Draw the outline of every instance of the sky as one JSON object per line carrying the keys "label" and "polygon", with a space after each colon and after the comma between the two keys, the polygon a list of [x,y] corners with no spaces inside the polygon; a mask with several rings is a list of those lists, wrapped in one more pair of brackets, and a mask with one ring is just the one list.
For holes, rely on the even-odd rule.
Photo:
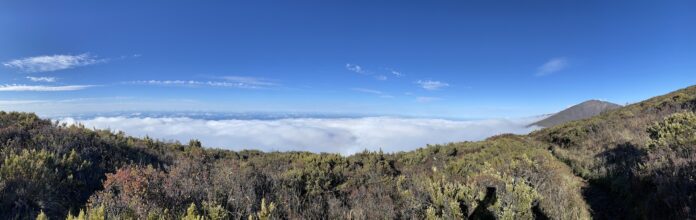
{"label": "sky", "polygon": [[31,111],[46,115],[114,111],[148,111],[309,112],[454,118],[497,118],[520,117],[551,113],[588,99],[600,99],[622,104],[638,101],[694,84],[696,78],[696,3],[686,1],[302,1],[38,1],[0,1],[0,107],[9,110]]}

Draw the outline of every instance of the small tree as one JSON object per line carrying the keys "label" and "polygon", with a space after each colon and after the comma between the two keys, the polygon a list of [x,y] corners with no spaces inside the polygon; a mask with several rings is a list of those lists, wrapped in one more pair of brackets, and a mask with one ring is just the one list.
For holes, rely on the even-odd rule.
{"label": "small tree", "polygon": [[90,210],[89,209],[88,219],[91,220],[105,220],[106,218],[105,212],[105,208],[103,204],[98,207]]}
{"label": "small tree", "polygon": [[196,209],[197,209],[195,203],[191,203],[191,204],[187,210],[186,214],[180,219],[185,220],[202,220],[203,218],[203,216],[198,215]]}
{"label": "small tree", "polygon": [[43,211],[42,209],[41,211],[36,218],[36,220],[48,220],[48,217],[47,216]]}
{"label": "small tree", "polygon": [[210,203],[204,202],[203,206],[207,215],[208,219],[213,220],[219,220],[226,219],[228,218],[228,214],[226,210],[220,205],[215,205],[214,203]]}
{"label": "small tree", "polygon": [[268,220],[272,219],[272,215],[276,207],[275,203],[271,202],[267,205],[266,202],[264,198],[262,198],[261,204],[260,211],[258,212],[254,215],[249,215],[248,219],[251,220]]}

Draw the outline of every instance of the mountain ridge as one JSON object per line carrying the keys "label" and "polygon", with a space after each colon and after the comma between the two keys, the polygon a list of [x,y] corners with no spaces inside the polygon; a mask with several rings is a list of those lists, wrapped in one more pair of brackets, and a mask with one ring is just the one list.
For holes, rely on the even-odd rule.
{"label": "mountain ridge", "polygon": [[571,121],[589,118],[600,114],[608,110],[617,109],[623,106],[613,103],[594,99],[591,99],[575,105],[565,109],[557,113],[552,114],[548,117],[544,119],[529,125],[530,126],[551,127]]}

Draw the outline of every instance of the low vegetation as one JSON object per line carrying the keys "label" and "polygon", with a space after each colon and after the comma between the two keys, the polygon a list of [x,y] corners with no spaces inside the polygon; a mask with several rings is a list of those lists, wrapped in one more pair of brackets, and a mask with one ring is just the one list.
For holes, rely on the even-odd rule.
{"label": "low vegetation", "polygon": [[696,215],[694,171],[694,154],[696,133],[694,115],[696,111],[696,85],[666,95],[660,96],[605,113],[593,118],[568,123],[533,133],[531,136],[540,141],[546,143],[555,156],[570,166],[576,174],[589,182],[588,187],[584,190],[585,198],[591,206],[595,218],[604,219],[626,218],[631,219],[683,219],[692,218]]}
{"label": "low vegetation", "polygon": [[695,210],[696,186],[693,179],[696,172],[696,86],[608,112],[596,117],[541,130],[527,136],[501,135],[478,142],[465,142],[428,146],[414,151],[398,153],[364,152],[349,156],[295,152],[232,151],[202,148],[197,139],[185,144],[129,137],[123,134],[55,123],[28,113],[0,112],[0,219],[460,219],[516,219],[693,218]]}

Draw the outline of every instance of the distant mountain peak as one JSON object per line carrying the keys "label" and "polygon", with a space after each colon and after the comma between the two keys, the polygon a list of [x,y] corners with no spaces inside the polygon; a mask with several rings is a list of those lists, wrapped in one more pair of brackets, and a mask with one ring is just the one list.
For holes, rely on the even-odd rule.
{"label": "distant mountain peak", "polygon": [[591,99],[570,107],[557,113],[552,115],[547,118],[529,125],[532,126],[550,127],[570,121],[583,119],[592,117],[600,114],[606,111],[622,107],[622,106],[617,104],[605,101],[595,99]]}

